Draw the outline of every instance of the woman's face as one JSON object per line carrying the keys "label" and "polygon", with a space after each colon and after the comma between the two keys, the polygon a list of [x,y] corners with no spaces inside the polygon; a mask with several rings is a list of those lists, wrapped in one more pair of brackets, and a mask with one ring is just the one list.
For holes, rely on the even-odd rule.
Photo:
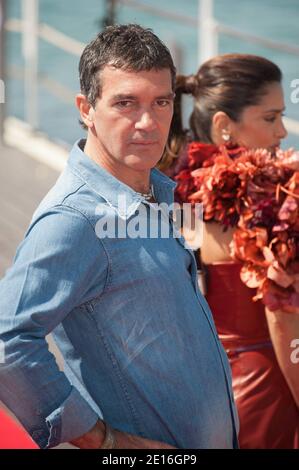
{"label": "woman's face", "polygon": [[287,132],[282,121],[282,118],[285,107],[282,87],[279,83],[275,82],[268,85],[266,89],[266,93],[262,96],[258,105],[249,106],[244,109],[238,122],[230,121],[231,137],[233,142],[237,144],[250,148],[266,148],[273,152],[275,148],[280,146],[280,140],[286,137]]}

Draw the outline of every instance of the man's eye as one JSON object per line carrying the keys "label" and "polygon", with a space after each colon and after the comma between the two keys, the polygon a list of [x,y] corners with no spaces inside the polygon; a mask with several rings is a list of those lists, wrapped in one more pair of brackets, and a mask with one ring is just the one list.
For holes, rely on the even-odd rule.
{"label": "man's eye", "polygon": [[126,108],[130,107],[133,103],[132,101],[122,100],[124,101],[120,101],[116,103],[116,106],[120,108]]}
{"label": "man's eye", "polygon": [[165,107],[169,105],[170,103],[170,101],[168,100],[158,100],[157,102],[158,106],[163,107]]}

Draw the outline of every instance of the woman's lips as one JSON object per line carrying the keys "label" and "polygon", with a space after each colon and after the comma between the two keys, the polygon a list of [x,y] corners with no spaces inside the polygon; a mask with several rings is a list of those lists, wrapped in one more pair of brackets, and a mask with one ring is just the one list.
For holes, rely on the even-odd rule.
{"label": "woman's lips", "polygon": [[272,152],[275,152],[279,147],[280,149],[280,142],[270,147],[269,146],[269,150]]}

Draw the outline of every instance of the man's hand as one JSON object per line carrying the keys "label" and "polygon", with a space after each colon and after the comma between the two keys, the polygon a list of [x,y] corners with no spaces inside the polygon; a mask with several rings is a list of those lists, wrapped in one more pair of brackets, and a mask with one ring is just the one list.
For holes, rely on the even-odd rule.
{"label": "man's hand", "polygon": [[[130,434],[115,430],[113,430],[116,440],[116,449],[175,449],[175,447],[169,445],[161,442],[142,438],[138,436]],[[98,420],[94,427],[87,433],[80,437],[70,442],[75,446],[84,449],[100,449],[105,437],[105,426],[102,420]]]}
{"label": "man's hand", "polygon": [[138,436],[118,431],[114,431],[116,438],[116,449],[174,449],[176,448],[165,443],[148,439],[142,438]]}

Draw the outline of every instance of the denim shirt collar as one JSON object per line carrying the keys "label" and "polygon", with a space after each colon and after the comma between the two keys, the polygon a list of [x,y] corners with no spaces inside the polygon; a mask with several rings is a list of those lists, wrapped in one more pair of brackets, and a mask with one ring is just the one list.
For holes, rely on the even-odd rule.
{"label": "denim shirt collar", "polygon": [[[104,199],[111,206],[119,213],[118,200],[118,195],[125,195],[126,199],[126,206],[121,208],[122,211],[121,216],[127,218],[134,214],[139,205],[145,200],[140,194],[136,192],[130,187],[116,178],[94,161],[82,151],[86,140],[82,139],[76,142],[71,150],[67,165],[95,192]],[[151,171],[150,180],[155,198],[158,203],[165,203],[169,205],[173,203],[174,199],[174,190],[176,183],[158,170],[154,168]]]}

